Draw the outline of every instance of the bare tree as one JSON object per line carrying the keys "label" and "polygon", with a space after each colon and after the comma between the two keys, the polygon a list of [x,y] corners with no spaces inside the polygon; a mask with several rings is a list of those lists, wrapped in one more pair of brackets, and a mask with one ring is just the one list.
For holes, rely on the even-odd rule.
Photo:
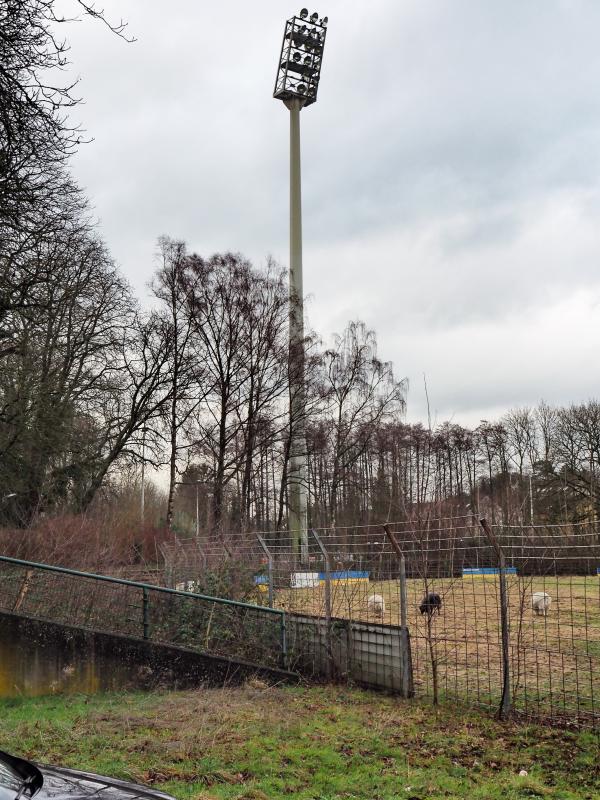
{"label": "bare tree", "polygon": [[381,361],[377,358],[375,333],[359,322],[351,322],[342,336],[336,337],[335,346],[324,354],[324,368],[329,398],[328,413],[331,421],[332,449],[332,463],[330,489],[330,508],[332,523],[335,524],[339,501],[339,491],[348,470],[361,456],[377,427],[403,408],[405,384],[395,380],[391,363]]}
{"label": "bare tree", "polygon": [[11,346],[0,372],[0,427],[1,477],[19,497],[11,506],[20,522],[28,522],[37,510],[71,502],[82,508],[90,502],[110,466],[120,456],[143,418],[154,417],[164,402],[163,382],[165,370],[166,333],[155,320],[142,320],[129,289],[113,265],[102,243],[96,238],[74,228],[43,251],[46,279],[36,286],[36,302],[10,314]]}
{"label": "bare tree", "polygon": [[177,476],[177,466],[181,451],[187,449],[187,443],[181,443],[179,435],[201,400],[203,389],[202,363],[194,357],[190,343],[192,328],[190,285],[186,279],[186,248],[184,243],[164,236],[159,239],[159,265],[152,285],[154,294],[162,303],[161,313],[164,319],[164,325],[169,331],[168,339],[170,343],[169,360],[172,387],[170,403],[166,418],[168,434],[169,468],[169,482],[166,520],[168,530],[172,528],[174,499]]}
{"label": "bare tree", "polygon": [[[28,289],[37,283],[35,264],[28,257],[37,243],[62,225],[65,208],[72,219],[74,207],[81,204],[80,192],[66,173],[67,162],[82,140],[81,131],[68,121],[67,114],[81,101],[74,93],[75,85],[61,80],[68,62],[69,45],[57,32],[57,28],[70,19],[59,11],[57,0],[12,0],[0,6],[0,280],[0,327],[6,310],[20,305],[26,299]],[[101,10],[80,0],[71,4],[75,12],[105,22],[117,35],[124,36],[125,24],[109,25]]]}
{"label": "bare tree", "polygon": [[281,399],[287,389],[285,346],[286,294],[281,274],[270,264],[264,272],[256,271],[249,262],[234,254],[224,254],[205,259],[193,255],[187,260],[190,312],[192,331],[191,345],[198,363],[203,363],[204,398],[196,409],[188,427],[188,435],[197,458],[207,460],[212,477],[214,522],[217,528],[221,525],[225,508],[225,494],[231,485],[235,485],[237,524],[250,514],[255,457],[269,442],[276,442],[285,426],[285,411]]}

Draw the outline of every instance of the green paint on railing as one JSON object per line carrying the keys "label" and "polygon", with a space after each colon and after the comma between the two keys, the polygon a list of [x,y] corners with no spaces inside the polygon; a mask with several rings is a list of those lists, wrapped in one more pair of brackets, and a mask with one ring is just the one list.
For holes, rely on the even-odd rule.
{"label": "green paint on railing", "polygon": [[84,578],[149,590],[211,602],[223,605],[252,609],[266,614],[285,615],[285,611],[245,602],[181,591],[167,587],[143,583],[115,577],[85,572],[63,567],[28,561],[0,555],[0,562],[10,563],[14,565],[43,570]]}
{"label": "green paint on railing", "polygon": [[143,587],[143,637],[145,640],[149,639],[149,633],[150,629],[149,620],[149,590],[147,587]]}
{"label": "green paint on railing", "polygon": [[[279,665],[287,665],[287,650],[286,611],[226,598],[203,595],[151,584],[0,555],[0,564],[26,573],[20,587],[13,587],[16,595],[7,597],[5,607],[8,612],[51,621],[131,636],[142,635],[144,640],[160,641],[178,646],[193,647],[203,652],[230,657],[247,658],[249,654],[261,665],[275,662]],[[140,599],[117,608],[105,605],[106,595],[118,598],[118,587],[132,591]],[[62,575],[80,588],[67,596],[66,605],[54,580]],[[29,585],[29,574],[47,574],[49,594],[37,591],[37,585]],[[182,613],[166,612],[158,594],[167,602],[167,610],[171,607],[170,598],[183,602],[174,604]],[[4,574],[0,569],[0,588],[4,589]],[[100,591],[100,584],[106,586],[108,593]]]}

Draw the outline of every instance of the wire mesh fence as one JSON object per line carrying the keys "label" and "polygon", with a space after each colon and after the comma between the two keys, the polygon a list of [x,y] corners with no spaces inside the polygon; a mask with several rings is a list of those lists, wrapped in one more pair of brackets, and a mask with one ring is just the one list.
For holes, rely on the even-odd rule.
{"label": "wire mesh fence", "polygon": [[0,557],[0,610],[77,627],[119,634],[197,650],[208,654],[249,661],[262,666],[282,667],[286,661],[285,613],[270,608],[113,578]]}
{"label": "wire mesh fence", "polygon": [[576,526],[552,526],[539,530],[508,527],[498,529],[506,559],[514,568],[514,573],[507,575],[511,625],[510,637],[512,682],[516,705],[531,714],[567,719],[574,718],[600,728],[600,541],[596,524]]}
{"label": "wire mesh fence", "polygon": [[[179,544],[179,562],[169,562],[173,581],[194,579],[194,574],[215,570],[226,561],[232,571],[245,574],[255,601],[287,612],[289,660],[306,673],[353,679],[367,684],[433,698],[437,702],[457,700],[561,722],[600,727],[600,533],[597,523],[553,526],[488,526],[489,536],[476,518],[462,517],[309,531],[301,544],[284,534],[239,534],[199,543],[204,559],[195,563],[184,554],[197,546],[196,542]],[[402,673],[410,668],[410,680]]]}

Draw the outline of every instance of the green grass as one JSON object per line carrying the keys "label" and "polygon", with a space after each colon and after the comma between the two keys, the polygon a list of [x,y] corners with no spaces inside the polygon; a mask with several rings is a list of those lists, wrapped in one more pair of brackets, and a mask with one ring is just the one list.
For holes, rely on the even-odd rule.
{"label": "green grass", "polygon": [[255,682],[242,688],[172,693],[79,696],[0,700],[0,747],[36,760],[147,783],[171,793],[182,800],[294,798],[327,800],[331,798],[363,798],[367,800],[462,798],[477,800],[511,800],[515,798],[554,798],[564,800],[600,797],[599,739],[594,734],[497,721],[459,709],[444,708],[437,712],[429,706],[347,688],[267,687]]}

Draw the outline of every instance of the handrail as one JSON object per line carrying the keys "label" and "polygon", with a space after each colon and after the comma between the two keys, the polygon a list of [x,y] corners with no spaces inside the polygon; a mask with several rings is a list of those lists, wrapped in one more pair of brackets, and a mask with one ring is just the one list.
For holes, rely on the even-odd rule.
{"label": "handrail", "polygon": [[280,616],[285,616],[285,610],[217,597],[203,595],[145,583],[109,576],[85,572],[63,567],[28,561],[0,555],[0,562],[2,562],[69,575],[77,577],[97,580],[115,584],[130,586],[144,590],[150,590],[207,601],[224,605],[247,608]]}

